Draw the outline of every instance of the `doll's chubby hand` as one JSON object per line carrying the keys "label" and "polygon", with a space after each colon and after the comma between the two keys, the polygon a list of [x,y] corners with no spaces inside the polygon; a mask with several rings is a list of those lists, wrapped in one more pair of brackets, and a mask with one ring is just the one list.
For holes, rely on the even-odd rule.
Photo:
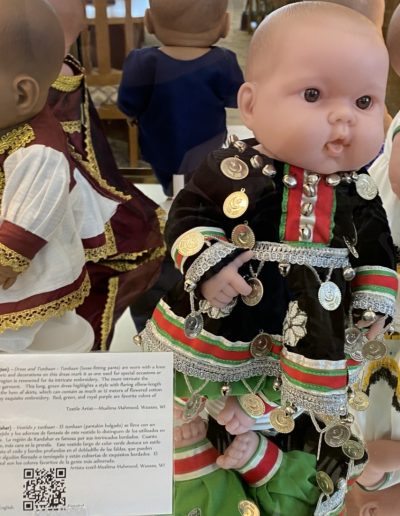
{"label": "doll's chubby hand", "polygon": [[230,263],[219,271],[216,275],[204,282],[201,287],[201,295],[214,306],[218,308],[223,308],[230,303],[233,299],[239,295],[249,295],[252,289],[249,285],[238,272],[238,269],[252,258],[252,251],[247,251],[236,257],[231,263]]}
{"label": "doll's chubby hand", "polygon": [[391,187],[396,196],[400,199],[400,136],[398,133],[394,138],[389,163],[388,170]]}
{"label": "doll's chubby hand", "polygon": [[4,290],[6,290],[12,286],[15,282],[17,278],[17,277],[20,273],[13,270],[11,267],[0,265],[0,284]]}
{"label": "doll's chubby hand", "polygon": [[233,435],[237,435],[242,434],[248,431],[254,424],[254,419],[247,415],[242,409],[236,397],[232,396],[228,398],[224,408],[221,411],[217,418],[217,422],[221,425],[225,426],[226,430]]}

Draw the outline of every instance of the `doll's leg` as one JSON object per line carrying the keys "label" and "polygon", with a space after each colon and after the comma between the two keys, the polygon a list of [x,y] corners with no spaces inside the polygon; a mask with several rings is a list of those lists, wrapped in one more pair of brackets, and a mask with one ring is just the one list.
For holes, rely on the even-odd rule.
{"label": "doll's leg", "polygon": [[196,443],[205,439],[207,431],[206,422],[199,416],[193,420],[189,422],[174,427],[174,444],[175,448],[179,448],[192,445]]}

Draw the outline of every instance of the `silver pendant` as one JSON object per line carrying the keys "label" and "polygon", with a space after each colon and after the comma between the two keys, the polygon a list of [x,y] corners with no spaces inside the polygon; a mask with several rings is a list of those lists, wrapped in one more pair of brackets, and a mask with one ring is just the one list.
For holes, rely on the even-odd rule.
{"label": "silver pendant", "polygon": [[248,278],[248,282],[252,289],[249,295],[241,295],[241,298],[244,303],[249,306],[254,306],[258,304],[261,300],[263,295],[263,290],[264,292],[263,286],[260,280],[256,277]]}
{"label": "silver pendant", "polygon": [[353,326],[348,328],[345,331],[345,337],[346,343],[350,345],[350,346],[354,346],[362,335],[361,331],[357,328],[357,327]]}
{"label": "silver pendant", "polygon": [[333,311],[337,309],[340,305],[342,297],[340,290],[336,284],[331,281],[326,281],[319,286],[318,294],[318,298],[320,303],[323,308],[329,311]]}
{"label": "silver pendant", "polygon": [[371,200],[376,197],[378,193],[378,189],[372,177],[366,174],[360,174],[355,184],[357,193],[365,200]]}
{"label": "silver pendant", "polygon": [[194,338],[198,336],[201,332],[203,328],[204,324],[203,318],[200,312],[192,312],[185,318],[184,325],[184,331],[185,335],[189,338]]}
{"label": "silver pendant", "polygon": [[367,360],[377,360],[381,359],[385,357],[387,353],[387,349],[385,344],[381,341],[375,340],[367,341],[362,348],[362,356]]}
{"label": "silver pendant", "polygon": [[228,157],[223,160],[220,165],[220,169],[223,174],[227,177],[234,180],[240,180],[245,178],[249,173],[249,169],[246,163],[237,157]]}
{"label": "silver pendant", "polygon": [[266,356],[272,349],[273,343],[269,334],[261,332],[251,341],[250,346],[250,351],[251,355],[255,358],[262,358]]}
{"label": "silver pendant", "polygon": [[324,439],[327,445],[331,447],[339,447],[346,443],[350,439],[351,435],[351,431],[350,431],[349,427],[339,423],[328,428],[324,435]]}
{"label": "silver pendant", "polygon": [[191,421],[201,413],[204,408],[205,404],[205,398],[198,394],[193,394],[190,398],[186,403],[183,411],[182,418],[185,422]]}
{"label": "silver pendant", "polygon": [[364,456],[365,450],[363,445],[359,442],[352,439],[349,439],[344,445],[343,443],[342,449],[343,453],[348,457],[353,460],[360,460]]}
{"label": "silver pendant", "polygon": [[352,243],[349,238],[345,237],[343,237],[344,242],[348,249],[351,254],[356,258],[360,257],[355,247],[355,244]]}

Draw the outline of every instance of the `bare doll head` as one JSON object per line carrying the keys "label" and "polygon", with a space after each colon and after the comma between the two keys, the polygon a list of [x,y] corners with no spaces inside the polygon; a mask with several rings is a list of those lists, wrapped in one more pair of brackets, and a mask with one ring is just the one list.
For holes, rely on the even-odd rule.
{"label": "bare doll head", "polygon": [[2,57],[0,63],[0,79],[1,85],[0,108],[0,131],[3,133],[20,123],[31,118],[41,111],[45,105],[49,88],[57,76],[63,59],[64,51],[64,39],[61,27],[54,11],[44,0],[2,0],[1,5],[0,30],[0,46],[2,50]]}
{"label": "bare doll head", "polygon": [[226,11],[229,0],[149,0],[150,8],[146,10],[145,17],[146,28],[150,33],[154,33],[165,46],[208,47],[227,35],[229,28],[229,17]]}
{"label": "bare doll head", "polygon": [[85,20],[83,0],[46,0],[54,9],[61,23],[64,32],[65,44],[65,54],[67,54],[86,24]]}
{"label": "bare doll head", "polygon": [[364,15],[368,18],[375,24],[377,28],[381,29],[383,25],[385,8],[385,0],[323,0],[327,2],[339,4],[353,9],[359,12]]}
{"label": "bare doll head", "polygon": [[384,103],[388,70],[388,55],[382,36],[371,21],[354,10],[333,3],[310,1],[288,5],[273,12],[257,28],[250,45],[246,71],[246,81],[239,90],[238,103],[243,121],[254,133],[260,145],[259,150],[269,156],[299,167],[322,174],[355,170],[366,164],[376,156],[384,139],[383,124]]}
{"label": "bare doll head", "polygon": [[393,13],[389,23],[387,32],[386,41],[390,57],[390,62],[392,67],[397,75],[400,76],[400,5],[396,7]]}

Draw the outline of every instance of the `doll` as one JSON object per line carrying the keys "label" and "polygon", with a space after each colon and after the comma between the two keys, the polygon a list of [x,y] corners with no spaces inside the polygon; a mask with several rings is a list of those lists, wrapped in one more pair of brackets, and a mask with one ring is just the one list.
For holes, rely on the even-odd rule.
{"label": "doll", "polygon": [[220,38],[226,37],[229,27],[229,19],[227,11],[227,0],[149,0],[150,8],[145,11],[145,22],[148,32],[157,36],[163,46],[133,50],[125,60],[118,98],[118,106],[139,128],[139,142],[143,156],[151,165],[166,195],[170,196],[177,193],[183,175],[187,178],[197,167],[205,155],[223,144],[227,135],[225,107],[236,107],[236,95],[243,78],[235,54],[228,50],[214,45]]}
{"label": "doll", "polygon": [[[69,155],[64,133],[46,104],[49,87],[56,77],[62,63],[64,43],[62,30],[53,10],[42,0],[3,0],[1,20],[3,25],[0,35],[3,54],[1,65],[2,84],[0,126],[1,211],[0,240],[0,273],[2,289],[0,299],[0,350],[8,352],[24,352],[37,341],[50,350],[56,327],[62,328],[62,340],[67,343],[77,331],[82,334],[91,348],[94,334],[87,323],[82,326],[82,319],[74,312],[89,292],[90,284],[85,265],[85,257],[80,232],[85,218],[83,190],[75,173],[76,169]],[[115,205],[106,205],[105,210],[113,211]]]}
{"label": "doll", "polygon": [[84,26],[84,13],[82,0],[47,0],[55,9],[64,30],[65,44],[65,56],[60,75],[51,87],[48,102],[53,112],[61,123],[80,171],[101,194],[118,202],[118,206],[107,227],[106,240],[89,241],[85,240],[87,264],[91,285],[90,293],[78,310],[83,317],[90,322],[95,332],[95,340],[94,349],[107,350],[112,340],[114,325],[127,306],[152,285],[158,274],[164,250],[161,231],[161,211],[158,206],[122,176],[119,172],[104,132],[97,112],[92,103],[85,81],[84,70],[80,63],[69,54],[70,47],[75,42]]}
{"label": "doll", "polygon": [[[259,25],[250,43],[245,81],[238,93],[238,106],[245,125],[254,133],[256,139],[245,142],[233,139],[229,148],[212,152],[173,202],[165,232],[167,247],[186,279],[160,302],[140,338],[145,350],[174,351],[176,402],[183,407],[183,422],[193,417],[205,407],[229,433],[237,436],[219,459],[218,465],[240,471],[241,465],[228,460],[240,437],[252,429],[288,434],[288,446],[315,454],[314,477],[322,492],[314,514],[337,511],[342,507],[348,479],[357,473],[355,466],[366,458],[364,445],[351,434],[348,404],[358,402],[357,394],[350,389],[364,360],[385,352],[380,337],[385,323],[393,316],[397,283],[393,245],[387,221],[375,186],[364,166],[376,156],[383,141],[383,113],[389,57],[381,34],[365,16],[335,3],[301,2],[276,10]],[[256,498],[267,515],[272,513],[261,497]],[[269,481],[257,487],[268,490]]]}

